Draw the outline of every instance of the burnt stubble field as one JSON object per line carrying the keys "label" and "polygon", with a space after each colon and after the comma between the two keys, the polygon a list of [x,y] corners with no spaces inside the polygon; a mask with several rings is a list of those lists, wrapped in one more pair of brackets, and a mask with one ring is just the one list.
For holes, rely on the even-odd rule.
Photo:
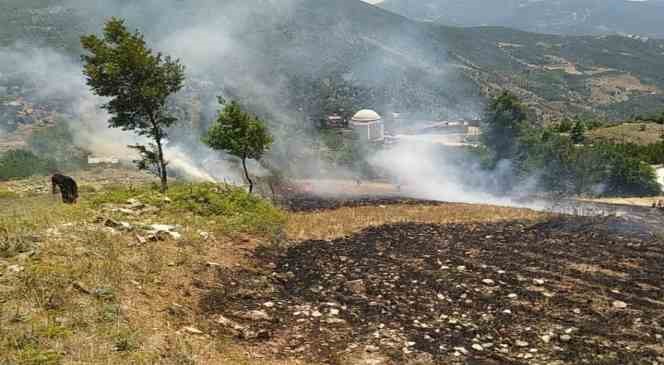
{"label": "burnt stubble field", "polygon": [[595,218],[550,216],[544,219],[440,224],[403,222],[374,226],[336,239],[296,241],[285,247],[271,247],[256,251],[255,258],[263,269],[219,269],[217,289],[209,291],[202,301],[203,306],[223,331],[236,335],[263,352],[337,364],[664,364],[663,329],[664,292],[662,288],[664,248],[657,236],[616,229],[626,222],[612,217]]}

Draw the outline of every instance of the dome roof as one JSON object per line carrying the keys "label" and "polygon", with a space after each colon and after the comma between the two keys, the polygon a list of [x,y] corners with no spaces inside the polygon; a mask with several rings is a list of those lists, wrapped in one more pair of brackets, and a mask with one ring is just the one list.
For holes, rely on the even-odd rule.
{"label": "dome roof", "polygon": [[379,114],[372,110],[364,109],[365,110],[361,110],[354,115],[352,119],[353,122],[371,122],[376,121],[381,119],[381,116]]}

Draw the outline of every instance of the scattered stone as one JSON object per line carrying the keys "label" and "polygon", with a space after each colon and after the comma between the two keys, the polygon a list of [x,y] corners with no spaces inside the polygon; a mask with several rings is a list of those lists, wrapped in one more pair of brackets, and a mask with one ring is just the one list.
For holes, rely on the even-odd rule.
{"label": "scattered stone", "polygon": [[479,351],[483,351],[484,349],[482,345],[478,344],[473,344],[472,347],[474,350]]}
{"label": "scattered stone", "polygon": [[243,314],[240,316],[241,318],[253,321],[271,321],[272,317],[266,312],[261,310],[253,310]]}
{"label": "scattered stone", "polygon": [[129,231],[133,230],[133,226],[130,224],[126,222],[116,221],[110,218],[106,218],[104,222],[104,226],[110,228],[117,230],[124,231]]}
{"label": "scattered stone", "polygon": [[372,345],[368,345],[365,347],[365,351],[369,353],[375,353],[380,351],[379,347]]}
{"label": "scattered stone", "polygon": [[616,300],[612,304],[613,307],[617,309],[624,309],[628,307],[628,304],[624,302]]}
{"label": "scattered stone", "polygon": [[560,336],[560,340],[563,342],[569,342],[571,340],[571,336],[567,334],[565,334]]}
{"label": "scattered stone", "polygon": [[148,239],[152,241],[162,241],[170,238],[174,240],[179,240],[183,237],[180,233],[176,232],[177,226],[172,225],[158,224],[154,224],[146,227],[146,230],[148,234]]}
{"label": "scattered stone", "polygon": [[145,245],[147,243],[148,239],[142,236],[137,234],[136,237],[137,243],[140,245]]}
{"label": "scattered stone", "polygon": [[519,340],[518,340],[515,342],[516,346],[521,347],[528,347],[529,345],[529,343],[525,341]]}
{"label": "scattered stone", "polygon": [[545,284],[545,280],[541,279],[534,279],[533,281],[535,285],[536,285],[540,286]]}
{"label": "scattered stone", "polygon": [[518,296],[518,295],[514,293],[510,293],[508,296],[508,298],[512,299],[516,299]]}
{"label": "scattered stone", "polygon": [[23,266],[17,265],[11,265],[7,267],[7,272],[16,274],[21,272],[24,271],[25,268]]}
{"label": "scattered stone", "polygon": [[348,323],[344,320],[340,318],[328,318],[323,321],[326,323],[332,325],[340,325]]}
{"label": "scattered stone", "polygon": [[493,285],[495,284],[494,280],[490,279],[486,279],[482,280],[483,283],[487,285]]}
{"label": "scattered stone", "polygon": [[541,338],[543,342],[548,344],[551,340],[551,336],[547,335],[542,336]]}
{"label": "scattered stone", "polygon": [[184,331],[187,333],[194,335],[203,335],[204,333],[204,332],[194,327],[184,327],[183,330]]}
{"label": "scattered stone", "polygon": [[354,294],[359,296],[363,296],[366,295],[366,287],[364,281],[360,279],[356,280],[346,282],[346,288]]}
{"label": "scattered stone", "polygon": [[467,355],[469,353],[467,349],[464,347],[454,347],[454,350],[464,355]]}

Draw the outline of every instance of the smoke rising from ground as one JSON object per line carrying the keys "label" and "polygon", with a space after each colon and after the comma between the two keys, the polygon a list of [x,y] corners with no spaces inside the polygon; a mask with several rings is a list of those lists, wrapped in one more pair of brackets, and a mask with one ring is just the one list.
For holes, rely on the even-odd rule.
{"label": "smoke rising from ground", "polygon": [[[285,77],[276,71],[283,65],[274,64],[254,47],[258,45],[278,54],[296,69],[300,66],[311,72],[321,72],[327,57],[344,61],[346,56],[331,50],[329,55],[299,54],[300,48],[270,43],[275,39],[290,35],[284,25],[297,16],[296,7],[302,0],[280,0],[227,1],[201,0],[194,3],[178,0],[146,0],[142,2],[89,0],[64,0],[64,6],[73,9],[86,18],[86,33],[100,33],[104,20],[111,16],[126,18],[129,29],[138,29],[145,34],[149,46],[180,59],[187,68],[187,85],[179,97],[186,100],[195,94],[200,100],[201,129],[208,126],[219,107],[214,96],[231,97],[238,94],[252,103],[251,108],[267,114],[272,125],[282,126],[293,125],[301,116],[287,107],[290,95],[284,93]],[[395,81],[387,106],[366,105],[362,107],[374,108],[387,107],[400,108],[409,103],[406,99],[415,95],[429,101],[428,107],[409,111],[430,114],[446,108],[449,115],[460,116],[478,115],[481,103],[456,91],[461,88],[455,79],[456,71],[441,60],[443,50],[431,47],[427,40],[414,41],[413,29],[388,29],[381,40],[378,32],[354,39],[356,23],[340,22],[328,30],[356,42],[362,41],[373,47],[357,62],[350,64],[343,77],[369,84],[392,82],[402,76],[382,72],[397,63],[405,65],[419,78],[438,78],[442,90],[405,90],[408,84]],[[144,142],[132,134],[107,127],[108,116],[99,107],[104,101],[91,94],[84,81],[80,61],[55,50],[19,45],[0,51],[0,68],[23,73],[36,82],[31,94],[41,99],[65,99],[72,115],[72,128],[80,145],[98,155],[124,157],[132,153],[126,145]],[[405,145],[394,150],[386,150],[369,157],[370,162],[398,179],[416,182],[414,192],[420,197],[440,200],[487,201],[493,177],[473,167],[481,186],[468,187],[458,176],[468,175],[468,166],[459,166],[444,159],[437,151],[423,147]],[[244,181],[234,163],[201,145],[199,135],[183,126],[173,131],[165,153],[171,167],[194,179],[239,182]],[[289,148],[297,153],[308,148],[310,135],[275,131],[278,135],[272,158],[277,164],[290,162]],[[312,155],[296,169],[302,176],[317,177],[324,170],[331,171],[327,176],[346,178],[354,176],[355,172],[339,168],[321,167],[325,163]],[[438,91],[445,93],[450,100],[445,106],[433,94]],[[258,164],[252,163],[252,174],[265,174]],[[302,42],[301,35],[292,35],[297,39],[292,43]]]}

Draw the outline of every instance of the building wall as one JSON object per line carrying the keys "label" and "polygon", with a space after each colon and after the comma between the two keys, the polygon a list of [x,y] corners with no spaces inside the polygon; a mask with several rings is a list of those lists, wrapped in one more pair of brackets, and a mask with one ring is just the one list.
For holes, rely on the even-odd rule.
{"label": "building wall", "polygon": [[351,126],[352,128],[362,141],[382,141],[384,138],[384,124],[382,120],[368,123],[359,123],[351,122]]}

